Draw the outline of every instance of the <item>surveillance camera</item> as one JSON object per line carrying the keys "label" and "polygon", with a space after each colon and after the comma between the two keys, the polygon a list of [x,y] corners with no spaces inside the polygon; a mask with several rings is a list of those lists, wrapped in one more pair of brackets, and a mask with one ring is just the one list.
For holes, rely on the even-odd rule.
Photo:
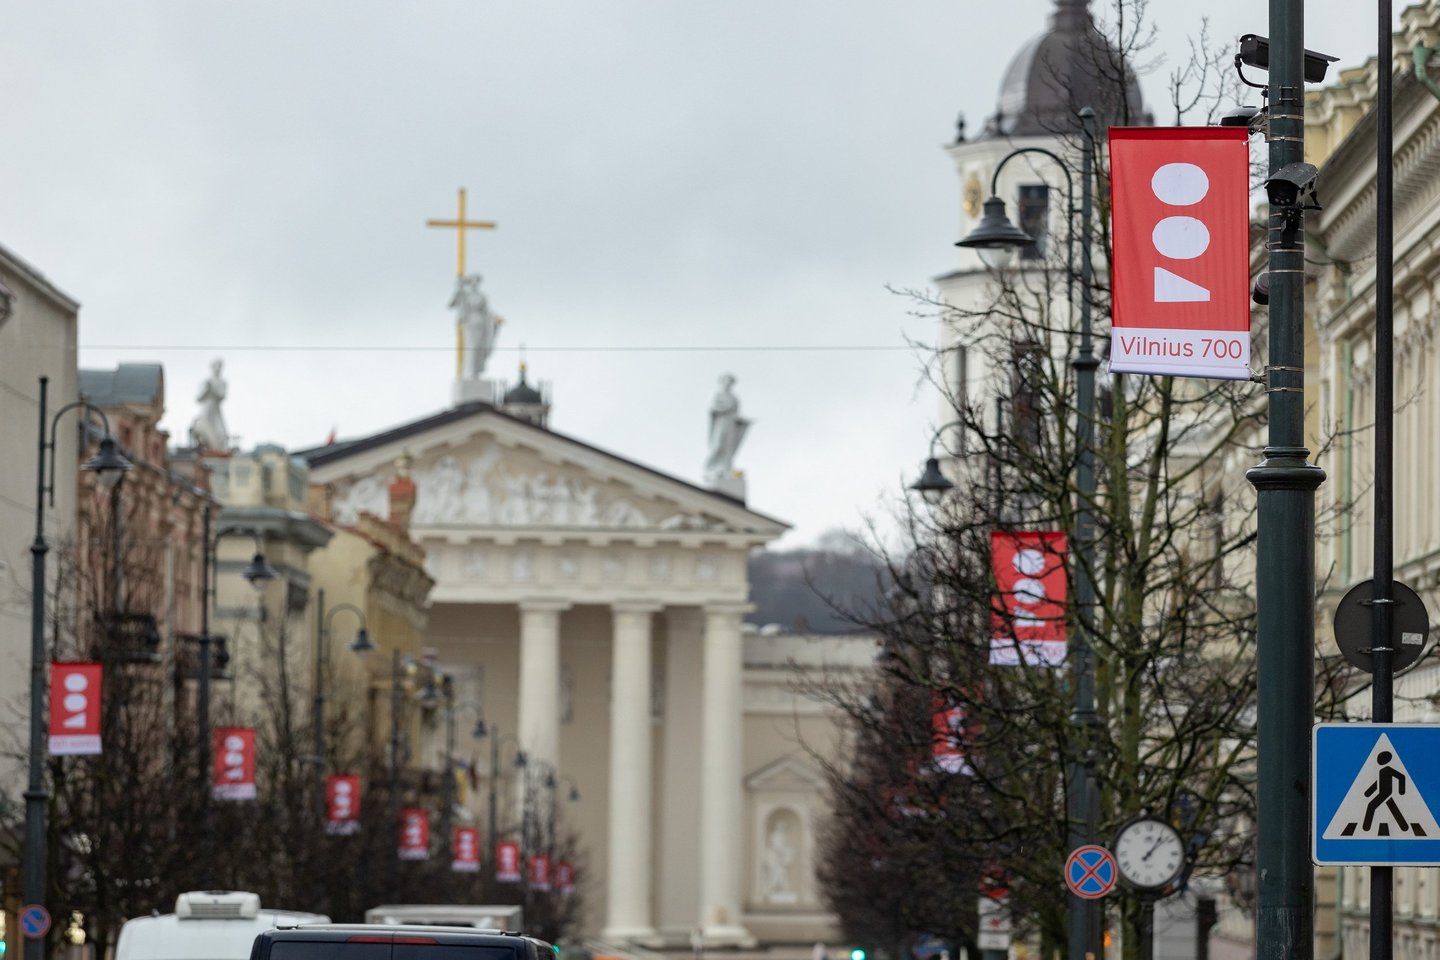
{"label": "surveillance camera", "polygon": [[[1240,37],[1240,46],[1238,59],[1241,63],[1261,69],[1269,69],[1270,55],[1268,38],[1253,34],[1246,34]],[[1324,80],[1330,62],[1334,62],[1339,58],[1304,49],[1303,75],[1305,82],[1318,83]]]}
{"label": "surveillance camera", "polygon": [[1241,105],[1224,114],[1219,121],[1219,126],[1249,127],[1262,113],[1262,109],[1248,105]]}
{"label": "surveillance camera", "polygon": [[1268,272],[1262,272],[1256,277],[1252,289],[1252,299],[1256,304],[1263,305],[1268,305],[1270,297],[1270,284]]}
{"label": "surveillance camera", "polygon": [[1264,184],[1269,201],[1272,206],[1284,208],[1298,207],[1301,195],[1308,190],[1313,191],[1318,172],[1314,165],[1302,162],[1289,163],[1281,168],[1271,177]]}

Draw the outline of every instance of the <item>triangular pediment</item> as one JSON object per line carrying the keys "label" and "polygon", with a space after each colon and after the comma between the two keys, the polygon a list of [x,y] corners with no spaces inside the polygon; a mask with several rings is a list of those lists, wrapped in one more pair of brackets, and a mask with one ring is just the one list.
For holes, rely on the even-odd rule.
{"label": "triangular pediment", "polygon": [[751,510],[731,498],[643,466],[574,439],[506,415],[485,404],[472,404],[365,438],[301,453],[310,462],[312,483],[324,486],[331,516],[339,523],[352,523],[361,511],[387,518],[389,511],[388,487],[404,463],[417,489],[410,527],[418,533],[481,528],[528,529],[558,531],[635,531],[746,534],[762,542],[780,535],[787,525]]}
{"label": "triangular pediment", "polygon": [[789,754],[771,762],[751,773],[744,781],[746,789],[752,792],[778,792],[811,791],[825,787],[825,779],[822,773],[810,762],[798,755]]}

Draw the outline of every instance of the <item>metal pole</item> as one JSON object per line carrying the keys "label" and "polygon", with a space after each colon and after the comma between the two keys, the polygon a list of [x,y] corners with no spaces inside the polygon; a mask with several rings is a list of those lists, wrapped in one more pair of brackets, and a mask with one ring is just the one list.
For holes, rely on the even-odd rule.
{"label": "metal pole", "polygon": [[547,851],[553,853],[556,843],[558,812],[558,792],[560,787],[559,776],[552,771],[550,783],[550,803],[548,823],[548,833],[544,847]]}
{"label": "metal pole", "polygon": [[210,609],[212,567],[214,546],[211,539],[212,507],[207,503],[203,510],[202,538],[201,620],[197,702],[198,736],[197,750],[200,797],[200,862],[202,871],[208,871],[210,860],[208,853],[210,847],[211,771],[210,683],[212,666],[209,608]]}
{"label": "metal pole", "polygon": [[498,774],[499,730],[498,726],[491,726],[491,743],[488,790],[489,795],[488,818],[488,835],[489,855],[494,857],[498,840],[498,813],[497,809],[498,795],[497,782]]}
{"label": "metal pole", "polygon": [[[48,547],[44,537],[44,516],[47,395],[48,377],[42,375],[39,379],[39,438],[37,446],[37,477],[36,532],[32,547],[32,611],[30,707],[29,780],[24,796],[26,805],[24,876],[24,897],[27,905],[46,903],[46,819],[49,795],[43,779],[45,680],[46,656],[44,630],[45,570]],[[46,939],[26,937],[23,960],[45,960]]]}
{"label": "metal pole", "polygon": [[[1257,799],[1256,960],[1310,960],[1313,956],[1313,868],[1309,858],[1310,730],[1313,720],[1314,583],[1314,491],[1325,478],[1323,470],[1309,462],[1304,433],[1304,226],[1287,232],[1285,218],[1303,215],[1271,205],[1269,225],[1269,275],[1268,440],[1262,463],[1246,473],[1257,492],[1258,707],[1257,734],[1258,795]],[[1303,161],[1303,0],[1270,0],[1270,53],[1269,162],[1271,175],[1286,164]]]}
{"label": "metal pole", "polygon": [[[1069,798],[1070,849],[1092,842],[1091,826],[1097,819],[1096,796],[1091,787],[1094,760],[1096,715],[1094,677],[1090,639],[1094,629],[1095,588],[1091,574],[1093,549],[1093,503],[1095,495],[1094,408],[1095,372],[1100,362],[1093,351],[1091,306],[1094,124],[1095,112],[1087,106],[1079,112],[1082,128],[1081,186],[1079,343],[1071,364],[1076,376],[1077,402],[1076,442],[1077,446],[1075,519],[1075,574],[1078,627],[1072,639],[1070,651],[1074,676],[1074,698],[1072,716],[1078,749],[1072,760],[1072,783]],[[1098,902],[1070,895],[1069,960],[1085,960],[1100,956]],[[1073,275],[1073,252],[1069,270]]]}
{"label": "metal pole", "polygon": [[392,897],[397,894],[398,878],[398,839],[394,834],[399,828],[399,773],[400,751],[400,717],[402,702],[401,673],[402,667],[402,655],[397,647],[392,653],[391,725],[388,804],[392,847],[388,858],[389,889]]}
{"label": "metal pole", "polygon": [[[1375,422],[1374,551],[1372,661],[1372,719],[1379,724],[1393,721],[1393,501],[1393,232],[1392,17],[1390,0],[1378,0],[1378,15],[1376,223]],[[1393,867],[1371,867],[1370,894],[1370,960],[1389,960],[1393,955]]]}
{"label": "metal pole", "polygon": [[442,767],[444,778],[442,783],[441,798],[442,806],[440,822],[442,843],[448,847],[451,843],[451,831],[453,814],[455,777],[452,762],[455,749],[456,729],[453,685],[447,679],[441,686],[446,702],[446,744]]}
{"label": "metal pole", "polygon": [[[114,619],[111,633],[119,634],[119,615],[124,610],[122,557],[123,549],[123,519],[121,497],[123,479],[110,489],[110,502],[112,514],[112,589],[111,606]],[[115,640],[113,635],[110,640]]]}
{"label": "metal pole", "polygon": [[1153,896],[1146,895],[1141,897],[1141,929],[1140,960],[1154,960],[1154,921],[1155,901]]}
{"label": "metal pole", "polygon": [[315,778],[314,782],[315,800],[319,823],[323,824],[326,816],[325,801],[325,788],[324,718],[325,708],[324,674],[328,644],[328,633],[325,616],[325,591],[321,587],[317,592],[317,638],[316,642],[313,717],[313,723]]}

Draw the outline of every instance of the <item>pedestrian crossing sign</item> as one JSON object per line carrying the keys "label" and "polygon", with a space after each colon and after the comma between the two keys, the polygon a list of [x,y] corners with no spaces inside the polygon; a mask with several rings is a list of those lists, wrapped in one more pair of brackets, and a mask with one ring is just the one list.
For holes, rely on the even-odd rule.
{"label": "pedestrian crossing sign", "polygon": [[1440,827],[1434,814],[1440,810],[1440,724],[1325,723],[1314,726],[1312,737],[1312,856],[1317,865],[1413,865],[1440,866]]}

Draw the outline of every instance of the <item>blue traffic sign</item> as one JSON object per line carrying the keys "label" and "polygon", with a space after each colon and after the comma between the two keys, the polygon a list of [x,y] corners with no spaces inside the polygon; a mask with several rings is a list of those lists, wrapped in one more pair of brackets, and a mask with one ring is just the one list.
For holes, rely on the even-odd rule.
{"label": "blue traffic sign", "polygon": [[1314,726],[1312,737],[1312,856],[1317,865],[1415,865],[1440,866],[1440,826],[1435,817],[1440,808],[1440,724],[1325,723]]}
{"label": "blue traffic sign", "polygon": [[1114,859],[1109,850],[1097,845],[1085,845],[1075,849],[1067,860],[1064,873],[1067,886],[1072,892],[1083,899],[1098,899],[1104,897],[1115,887],[1118,876]]}
{"label": "blue traffic sign", "polygon": [[24,906],[20,911],[19,920],[25,938],[36,939],[41,938],[49,931],[51,924],[51,916],[43,905],[33,904]]}

